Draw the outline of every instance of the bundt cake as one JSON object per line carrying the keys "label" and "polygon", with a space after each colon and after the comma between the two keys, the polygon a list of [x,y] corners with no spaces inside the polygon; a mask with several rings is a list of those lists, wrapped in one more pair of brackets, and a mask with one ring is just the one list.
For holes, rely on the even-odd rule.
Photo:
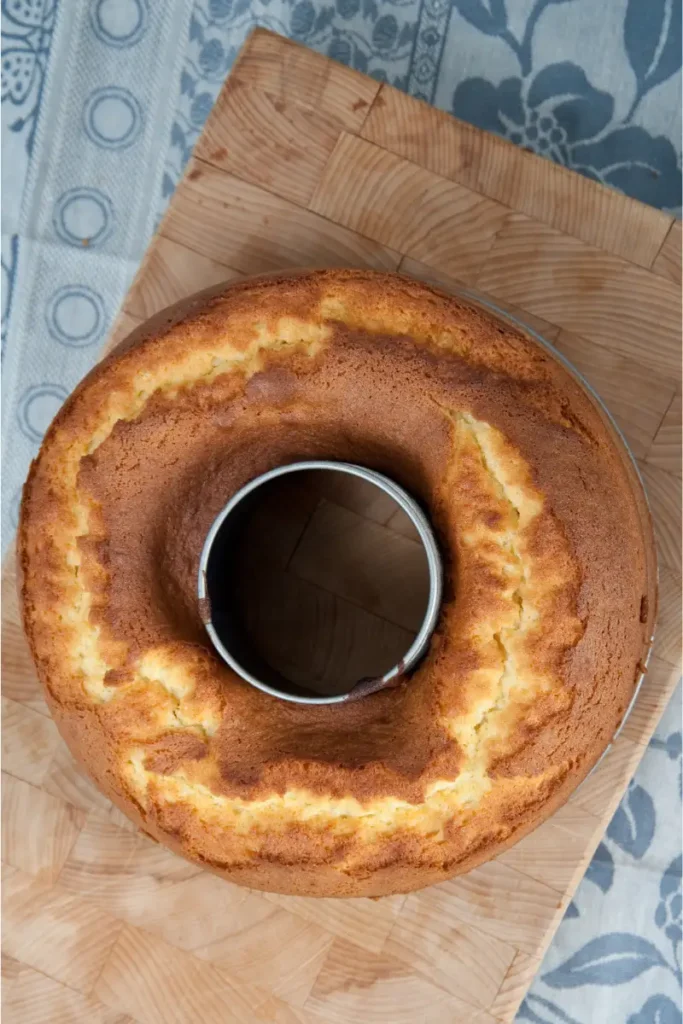
{"label": "bundt cake", "polygon": [[[629,706],[651,638],[656,599],[649,519],[638,479],[612,426],[594,399],[559,360],[527,333],[474,304],[403,276],[360,270],[327,270],[244,281],[192,298],[153,318],[91,372],[65,403],[46,436],[24,489],[18,551],[25,630],[52,713],[69,747],[104,792],[151,837],[235,882],[263,890],[318,896],[373,896],[408,891],[450,877],[496,855],[548,817],[585,777],[610,741]],[[244,483],[277,465],[304,459],[342,460],[376,469],[400,483],[424,505],[439,538],[445,569],[443,605],[427,656],[400,686],[348,704],[309,706],[280,701],[243,681],[218,657],[205,631],[197,600],[197,568],[205,536],[218,512]]]}

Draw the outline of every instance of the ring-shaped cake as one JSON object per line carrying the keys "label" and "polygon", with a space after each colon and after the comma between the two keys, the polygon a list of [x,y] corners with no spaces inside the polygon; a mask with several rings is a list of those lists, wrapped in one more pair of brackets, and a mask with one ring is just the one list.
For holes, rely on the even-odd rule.
{"label": "ring-shaped cake", "polygon": [[[270,891],[323,896],[374,896],[411,890],[447,878],[499,853],[550,815],[584,778],[611,740],[631,701],[652,634],[656,595],[649,517],[637,477],[613,428],[593,398],[562,363],[528,334],[478,306],[399,275],[339,269],[253,279],[196,296],[153,318],[89,375],[64,405],[48,432],[25,487],[18,539],[25,630],[53,716],[69,746],[103,791],[150,836],[237,883]],[[285,703],[248,685],[220,660],[207,638],[196,596],[197,567],[204,539],[220,508],[247,481],[275,466],[303,459],[334,459],[365,465],[393,477],[423,503],[438,534],[445,565],[444,605],[426,659],[399,687],[349,704],[313,706]]]}

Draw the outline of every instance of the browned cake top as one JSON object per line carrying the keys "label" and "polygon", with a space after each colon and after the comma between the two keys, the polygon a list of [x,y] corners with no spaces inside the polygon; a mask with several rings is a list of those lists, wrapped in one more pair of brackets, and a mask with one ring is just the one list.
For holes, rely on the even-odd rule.
{"label": "browned cake top", "polygon": [[[414,888],[469,867],[526,832],[568,796],[607,745],[631,697],[651,625],[645,552],[636,494],[622,454],[592,401],[557,361],[526,335],[439,291],[398,276],[361,271],[323,271],[239,284],[139,329],[123,353],[102,363],[72,395],[50,429],[26,485],[20,534],[25,626],[52,709],[69,744],[107,793],[151,834],[231,878],[259,888],[326,894],[376,894]],[[196,603],[197,568],[204,537],[224,503],[249,479],[279,464],[309,458],[343,459],[384,471],[420,498],[429,510],[446,558],[446,599],[428,657],[401,687],[352,704],[309,706],[283,702],[245,684],[217,657],[205,634]]]}

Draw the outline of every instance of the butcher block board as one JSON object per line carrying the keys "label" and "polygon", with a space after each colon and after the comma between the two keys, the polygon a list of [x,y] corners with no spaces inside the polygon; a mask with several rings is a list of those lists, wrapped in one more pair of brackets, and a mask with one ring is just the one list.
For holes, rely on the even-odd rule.
{"label": "butcher block board", "polygon": [[339,902],[245,892],[183,861],[137,832],[76,767],[48,715],[20,630],[12,573],[4,575],[3,707],[4,1019],[8,1024],[196,1024],[323,1024],[488,1024],[511,1021],[674,688],[680,672],[680,331],[681,225],[669,217],[425,106],[412,98],[265,31],[252,34],[232,71],[116,322],[110,344],[160,308],[215,282],[285,267],[318,265],[365,266],[393,270],[482,292],[539,330],[576,365],[606,400],[637,458],[650,495],[659,545],[661,614],[655,650],[637,706],[604,762],[552,819],[501,857],[462,877],[408,896]]}

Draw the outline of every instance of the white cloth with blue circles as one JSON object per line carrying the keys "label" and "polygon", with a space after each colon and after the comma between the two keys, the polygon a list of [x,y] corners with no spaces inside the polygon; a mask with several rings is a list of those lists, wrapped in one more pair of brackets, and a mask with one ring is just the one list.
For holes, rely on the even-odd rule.
{"label": "white cloth with blue circles", "polygon": [[[65,397],[93,364],[142,255],[237,52],[253,25],[260,24],[284,34],[646,202],[675,212],[680,206],[681,0],[213,0],[2,0],[2,163],[3,549],[15,529],[21,484],[45,430]],[[681,743],[679,690],[582,883],[518,1016],[532,1024],[681,1024]]]}

